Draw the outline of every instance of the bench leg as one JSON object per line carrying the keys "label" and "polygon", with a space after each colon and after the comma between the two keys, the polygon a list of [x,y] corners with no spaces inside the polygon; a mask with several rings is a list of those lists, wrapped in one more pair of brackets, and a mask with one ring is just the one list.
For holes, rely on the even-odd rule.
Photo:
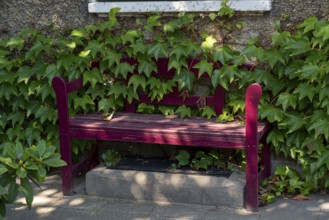
{"label": "bench leg", "polygon": [[266,141],[267,140],[263,141],[263,145],[261,157],[261,165],[264,167],[263,172],[263,178],[268,178],[271,174],[271,154],[270,147],[267,143],[266,145]]}
{"label": "bench leg", "polygon": [[67,165],[61,168],[62,187],[63,195],[72,195],[73,193],[73,168],[71,156],[71,151],[70,140],[69,136],[65,135],[61,135],[60,138],[60,147],[61,159],[65,161],[67,164]]}
{"label": "bench leg", "polygon": [[246,198],[245,200],[246,204],[246,209],[253,212],[258,210],[258,189],[259,185],[258,184],[258,151],[257,146],[252,146],[254,147],[247,147],[246,150]]}

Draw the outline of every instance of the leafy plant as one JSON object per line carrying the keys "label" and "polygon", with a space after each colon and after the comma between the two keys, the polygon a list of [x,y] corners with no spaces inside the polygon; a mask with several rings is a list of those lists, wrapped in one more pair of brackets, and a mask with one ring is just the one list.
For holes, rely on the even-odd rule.
{"label": "leafy plant", "polygon": [[190,154],[188,151],[184,150],[180,150],[176,157],[175,157],[178,162],[178,163],[177,167],[180,167],[189,166],[194,169],[199,170],[199,169],[208,170],[210,166],[211,167],[215,167],[218,169],[225,169],[232,170],[230,166],[229,168],[230,160],[227,158],[225,158],[224,154],[220,154],[220,153],[214,150],[213,150],[208,153],[203,152],[205,151],[197,151],[193,157],[192,158]]}
{"label": "leafy plant", "polygon": [[107,151],[103,153],[101,157],[104,162],[106,166],[107,167],[109,168],[114,167],[121,161],[122,157],[122,156],[119,151],[113,150],[107,150]]}
{"label": "leafy plant", "polygon": [[12,143],[14,142],[7,142],[3,144],[4,149],[0,157],[0,216],[4,217],[6,213],[5,204],[14,202],[20,191],[25,196],[28,207],[31,208],[33,200],[33,190],[30,181],[36,183],[36,181],[44,181],[49,167],[60,167],[66,165],[66,163],[60,159],[60,155],[55,152],[57,147],[48,144],[42,140],[38,144],[27,148],[23,146],[20,142]]}
{"label": "leafy plant", "polygon": [[308,195],[313,186],[306,183],[300,176],[297,171],[286,166],[278,166],[276,170],[275,174],[268,179],[262,182],[261,187],[261,199],[263,204],[270,203],[274,201],[276,197],[280,196],[284,196],[288,194],[294,194],[301,193],[304,195]]}

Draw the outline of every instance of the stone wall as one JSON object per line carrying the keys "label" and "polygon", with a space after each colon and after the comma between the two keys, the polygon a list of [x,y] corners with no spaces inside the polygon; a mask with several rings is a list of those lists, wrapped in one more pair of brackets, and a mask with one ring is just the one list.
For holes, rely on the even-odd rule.
{"label": "stone wall", "polygon": [[[22,1],[12,0],[0,0],[0,36],[1,38],[10,36],[27,27],[32,27],[43,28],[50,24],[52,24],[61,29],[71,29],[85,26],[87,24],[103,21],[107,18],[100,18],[97,14],[88,14],[88,0],[26,0]],[[273,0],[272,10],[262,15],[252,16],[254,15],[239,15],[237,18],[245,21],[247,25],[245,29],[245,37],[259,35],[273,31],[275,26],[275,20],[283,16],[289,17],[284,24],[288,26],[300,21],[309,16],[314,15],[320,18],[329,18],[329,0]],[[126,15],[125,19],[130,20]]]}

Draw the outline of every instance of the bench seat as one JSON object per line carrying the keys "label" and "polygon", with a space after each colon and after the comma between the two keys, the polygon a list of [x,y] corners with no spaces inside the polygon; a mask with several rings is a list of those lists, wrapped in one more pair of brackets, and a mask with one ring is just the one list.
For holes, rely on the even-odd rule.
{"label": "bench seat", "polygon": [[[155,114],[147,114],[125,113],[114,113],[112,120],[105,120],[101,114],[78,115],[69,119],[69,134],[71,138],[99,140],[124,141],[163,144],[178,145],[211,147],[230,148],[236,148],[245,149],[245,125],[238,121],[229,122],[224,124],[216,122],[215,119],[206,119],[197,117],[182,119],[176,115],[170,116],[166,116]],[[258,122],[257,128],[258,140],[264,136],[267,128],[266,123]]]}

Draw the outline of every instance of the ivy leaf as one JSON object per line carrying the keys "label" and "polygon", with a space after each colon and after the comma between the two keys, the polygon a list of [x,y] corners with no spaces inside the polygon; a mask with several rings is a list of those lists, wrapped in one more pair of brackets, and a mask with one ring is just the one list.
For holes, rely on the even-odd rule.
{"label": "ivy leaf", "polygon": [[157,15],[153,15],[155,16],[150,16],[147,20],[147,25],[145,27],[146,30],[151,32],[152,30],[153,32],[153,28],[156,27],[160,27],[161,25],[161,21],[160,23],[159,18],[161,18],[161,16]]}
{"label": "ivy leaf", "polygon": [[90,54],[91,50],[83,50],[85,51],[81,51],[79,54],[79,57],[84,58],[85,58]]}
{"label": "ivy leaf", "polygon": [[178,114],[182,119],[186,117],[191,117],[192,113],[190,108],[187,106],[183,105],[181,106],[180,106],[176,109],[175,114]]}
{"label": "ivy leaf", "polygon": [[329,86],[323,88],[321,88],[319,94],[319,98],[320,102],[323,101],[327,96],[328,98],[329,90]]}
{"label": "ivy leaf", "polygon": [[240,110],[240,112],[244,112],[245,108],[245,102],[243,98],[241,97],[237,97],[236,99],[230,98],[230,103],[229,101],[228,106],[232,107],[233,113],[235,114],[239,112]]}
{"label": "ivy leaf", "polygon": [[174,109],[172,107],[164,106],[159,106],[158,109],[162,114],[166,116],[170,115],[174,115],[175,113]]}
{"label": "ivy leaf", "polygon": [[119,65],[120,65],[121,57],[122,59],[122,54],[120,53],[115,52],[115,51],[110,50],[105,52],[105,56],[103,60],[109,62],[109,66],[107,67],[112,67],[114,64]]}
{"label": "ivy leaf", "polygon": [[98,103],[98,110],[101,111],[103,110],[104,113],[109,113],[109,112],[111,108],[111,106],[109,100],[106,98],[102,98]]}
{"label": "ivy leaf", "polygon": [[114,70],[115,77],[118,77],[120,74],[125,80],[127,77],[128,73],[133,73],[134,71],[134,66],[133,66],[126,62],[125,62],[118,64]]}
{"label": "ivy leaf", "polygon": [[48,66],[47,67],[45,71],[45,75],[44,73],[43,78],[48,78],[49,85],[51,85],[51,82],[54,77],[59,75],[59,72],[55,64],[51,64]]}
{"label": "ivy leaf", "polygon": [[55,111],[54,109],[47,106],[41,106],[37,112],[36,111],[35,117],[39,119],[40,119],[41,123],[44,123],[46,120],[51,121],[53,120],[54,116],[54,111]]}
{"label": "ivy leaf", "polygon": [[222,123],[229,122],[234,120],[234,117],[232,113],[226,110],[224,110],[222,114],[221,114],[217,117],[216,122],[220,122]]}
{"label": "ivy leaf", "polygon": [[173,68],[176,70],[176,74],[181,74],[182,70],[182,69],[186,68],[186,69],[188,68],[188,64],[187,63],[186,58],[182,57],[178,60],[175,56],[171,56],[169,60],[168,67],[169,70]]}
{"label": "ivy leaf", "polygon": [[110,88],[109,93],[112,95],[113,94],[116,100],[121,94],[124,98],[127,96],[127,90],[126,86],[119,84],[121,83],[115,82]]}
{"label": "ivy leaf", "polygon": [[298,73],[302,73],[301,74],[300,78],[304,79],[315,80],[318,78],[318,75],[320,71],[320,68],[316,65],[311,63],[307,63],[309,64],[304,65],[301,70],[298,71]]}
{"label": "ivy leaf", "polygon": [[93,69],[85,71],[83,74],[83,85],[85,85],[89,82],[92,88],[95,89],[95,85],[99,82],[99,83],[103,82],[103,78],[101,73],[98,68],[93,68]]}
{"label": "ivy leaf", "polygon": [[22,112],[16,111],[18,112],[14,112],[8,115],[7,120],[12,122],[12,127],[14,127],[17,122],[19,124],[17,125],[22,125],[25,119],[25,114]]}
{"label": "ivy leaf", "polygon": [[323,153],[317,162],[316,167],[317,165],[317,169],[318,169],[325,164],[328,163],[329,157],[329,151],[327,151]]}
{"label": "ivy leaf", "polygon": [[147,81],[147,85],[148,85],[150,86],[150,90],[155,90],[153,89],[157,88],[159,89],[161,85],[161,80],[157,78],[153,77],[150,77]]}
{"label": "ivy leaf", "polygon": [[189,164],[190,154],[185,150],[180,150],[178,154],[175,158],[176,158],[176,161],[177,159],[179,163],[178,164],[179,168],[181,166],[185,166]]}
{"label": "ivy leaf", "polygon": [[92,99],[89,95],[83,95],[82,97],[78,97],[74,99],[74,109],[78,109],[80,107],[85,110],[87,110],[87,105],[94,105],[94,103]]}
{"label": "ivy leaf", "polygon": [[288,40],[286,39],[290,39],[291,35],[289,32],[285,31],[286,32],[277,32],[272,35],[272,45],[274,46],[279,45],[283,45]]}
{"label": "ivy leaf", "polygon": [[25,55],[25,59],[28,60],[32,61],[30,62],[35,62],[35,61],[37,57],[43,49],[44,45],[40,42],[42,41],[37,41],[30,49]]}
{"label": "ivy leaf", "polygon": [[329,26],[327,25],[323,26],[320,28],[319,34],[318,32],[318,37],[322,37],[323,39],[323,41],[325,41],[329,39]]}
{"label": "ivy leaf", "polygon": [[291,39],[287,42],[287,46],[284,47],[285,50],[290,50],[290,56],[294,56],[302,54],[309,51],[311,49],[310,45],[308,41],[304,39],[300,39],[294,40],[295,39]]}
{"label": "ivy leaf", "polygon": [[276,130],[272,130],[267,137],[266,141],[268,142],[266,143],[270,143],[275,147],[279,146],[279,143],[283,143],[284,141],[284,137],[282,133],[281,132],[281,131]]}
{"label": "ivy leaf", "polygon": [[213,108],[209,106],[207,106],[203,108],[202,111],[201,116],[206,118],[209,119],[212,117],[215,117],[216,115],[216,114]]}
{"label": "ivy leaf", "polygon": [[315,94],[315,88],[312,86],[308,84],[304,83],[300,83],[294,91],[293,94],[299,94],[299,100],[303,99],[304,97],[308,97],[311,102],[312,102],[313,98]]}
{"label": "ivy leaf", "polygon": [[71,32],[71,36],[75,37],[88,39],[88,32],[87,34],[86,30],[82,29],[77,29],[75,30],[74,30]]}
{"label": "ivy leaf", "polygon": [[200,77],[205,73],[209,73],[207,74],[211,77],[213,69],[213,63],[210,63],[205,60],[203,60],[199,61],[195,66],[194,64],[194,68],[198,68],[199,69],[198,72],[199,77]]}
{"label": "ivy leaf", "polygon": [[279,127],[288,128],[288,134],[298,130],[302,128],[306,123],[305,119],[300,115],[294,114],[296,115],[288,114],[286,112],[285,116],[287,116],[282,121],[278,123]]}
{"label": "ivy leaf", "polygon": [[108,23],[110,27],[111,28],[112,28],[118,25],[119,23],[116,18],[117,14],[120,10],[120,8],[118,7],[114,7],[116,8],[112,8],[109,12],[109,19]]}
{"label": "ivy leaf", "polygon": [[265,119],[265,118],[271,123],[276,122],[274,121],[280,122],[283,118],[283,111],[278,108],[275,108],[274,106],[267,104],[263,104],[260,110],[260,115],[261,119]]}
{"label": "ivy leaf", "polygon": [[136,40],[139,36],[139,33],[135,30],[129,30],[123,35],[121,35],[121,39],[123,44],[124,44],[128,43],[126,42],[133,43],[135,42],[135,38]]}
{"label": "ivy leaf", "polygon": [[281,94],[280,94],[276,103],[277,107],[279,105],[281,105],[284,111],[285,111],[289,108],[287,107],[293,107],[291,108],[295,109],[297,105],[297,97],[286,92]]}
{"label": "ivy leaf", "polygon": [[140,53],[143,54],[144,54],[147,49],[147,46],[145,45],[143,40],[136,40],[135,42],[128,46],[131,47],[133,49],[133,53],[136,54]]}
{"label": "ivy leaf", "polygon": [[38,91],[38,95],[42,96],[41,97],[42,103],[44,102],[48,95],[49,96],[52,92],[52,88],[48,85],[50,84],[44,84]]}
{"label": "ivy leaf", "polygon": [[217,40],[212,36],[208,36],[208,38],[207,36],[204,42],[202,42],[201,47],[204,51],[209,51],[214,49],[214,46],[216,42],[217,44]]}
{"label": "ivy leaf", "polygon": [[211,78],[211,82],[214,88],[216,88],[218,85],[219,84],[226,90],[228,91],[229,90],[230,80],[228,75],[222,75],[222,70],[215,70],[212,75]]}
{"label": "ivy leaf", "polygon": [[194,73],[190,72],[183,72],[178,75],[174,77],[174,81],[177,81],[178,83],[179,90],[186,88],[190,91],[192,90],[193,80],[194,82],[195,77]]}
{"label": "ivy leaf", "polygon": [[272,68],[279,62],[279,63],[284,64],[285,64],[285,61],[284,54],[283,54],[279,51],[275,49],[271,49],[267,50],[264,57],[265,57],[265,58],[269,63]]}
{"label": "ivy leaf", "polygon": [[211,13],[208,15],[212,22],[213,21],[217,18],[218,15],[214,13]]}
{"label": "ivy leaf", "polygon": [[7,48],[8,46],[11,52],[13,50],[16,49],[19,51],[24,47],[24,40],[18,37],[19,36],[15,36],[11,38],[7,41],[6,46]]}
{"label": "ivy leaf", "polygon": [[40,131],[39,131],[33,127],[30,126],[25,129],[25,133],[24,135],[26,140],[29,145],[32,145],[32,141],[35,140],[40,140]]}
{"label": "ivy leaf", "polygon": [[9,72],[4,69],[0,69],[0,81],[3,82],[7,82],[12,85],[15,80],[17,76],[17,73],[11,72]]}
{"label": "ivy leaf", "polygon": [[141,113],[152,114],[154,112],[155,108],[153,105],[149,105],[144,103],[140,103],[142,104],[139,104],[137,109],[136,111]]}
{"label": "ivy leaf", "polygon": [[215,62],[220,61],[223,65],[229,61],[229,60],[233,58],[232,53],[233,53],[231,49],[229,47],[225,46],[221,47],[216,47],[213,53],[213,58]]}
{"label": "ivy leaf", "polygon": [[152,60],[148,59],[139,59],[138,62],[139,63],[138,66],[138,72],[141,73],[145,73],[145,75],[149,78],[151,76],[152,72],[157,72],[157,65]]}
{"label": "ivy leaf", "polygon": [[157,61],[158,59],[158,58],[162,56],[163,57],[167,57],[168,55],[168,49],[166,45],[164,44],[158,43],[153,44],[149,49],[148,54],[149,55],[155,56],[154,57]]}
{"label": "ivy leaf", "polygon": [[136,75],[131,76],[128,82],[128,86],[133,85],[134,92],[136,93],[136,91],[139,85],[140,86],[141,86],[145,92],[146,82],[146,80],[144,76],[139,75],[135,74]]}
{"label": "ivy leaf", "polygon": [[127,87],[127,101],[129,104],[132,103],[133,100],[136,99],[134,100],[139,100],[138,92],[137,94],[133,89],[134,88],[129,87],[128,89]]}
{"label": "ivy leaf", "polygon": [[264,55],[264,50],[261,48],[259,48],[253,45],[248,45],[242,50],[241,54],[246,56],[246,57],[250,59],[255,58],[257,58],[257,60],[262,60],[262,59]]}
{"label": "ivy leaf", "polygon": [[316,17],[312,16],[308,18],[301,24],[299,26],[300,29],[303,29],[303,34],[304,34],[315,29],[315,26],[318,21],[318,19]]}
{"label": "ivy leaf", "polygon": [[308,131],[314,130],[315,132],[315,138],[316,138],[320,135],[324,135],[325,138],[328,142],[329,140],[329,122],[327,120],[323,119],[319,119],[318,121],[313,123],[308,129]]}

